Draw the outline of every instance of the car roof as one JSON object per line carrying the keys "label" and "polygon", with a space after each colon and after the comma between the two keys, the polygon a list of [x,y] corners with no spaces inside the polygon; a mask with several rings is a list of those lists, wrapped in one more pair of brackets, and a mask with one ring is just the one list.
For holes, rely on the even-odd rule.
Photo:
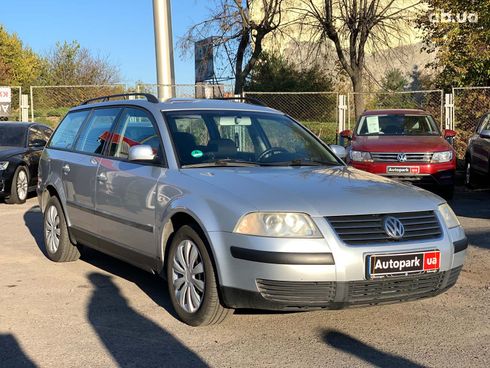
{"label": "car roof", "polygon": [[80,105],[71,109],[72,112],[81,109],[106,106],[131,105],[145,107],[152,110],[156,108],[162,111],[195,110],[233,110],[257,112],[266,112],[270,113],[283,114],[282,112],[268,107],[247,103],[226,100],[212,99],[176,98],[173,98],[157,103],[149,102],[143,99],[125,100],[113,100],[105,102],[95,103]]}
{"label": "car roof", "polygon": [[44,126],[51,129],[49,126],[35,122],[27,122],[9,121],[0,121],[0,126],[9,126],[22,127],[27,128],[35,125],[39,125]]}
{"label": "car roof", "polygon": [[428,112],[421,109],[377,109],[373,110],[367,110],[362,113],[362,116],[383,115],[430,115]]}

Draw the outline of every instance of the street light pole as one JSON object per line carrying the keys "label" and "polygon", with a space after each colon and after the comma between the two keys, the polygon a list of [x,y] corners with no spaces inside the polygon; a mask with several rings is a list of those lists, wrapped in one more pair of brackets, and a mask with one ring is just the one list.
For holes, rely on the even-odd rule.
{"label": "street light pole", "polygon": [[173,41],[172,30],[170,0],[153,0],[154,29],[155,37],[156,69],[157,69],[158,99],[163,100],[169,98],[174,97],[174,86],[175,82],[174,71]]}

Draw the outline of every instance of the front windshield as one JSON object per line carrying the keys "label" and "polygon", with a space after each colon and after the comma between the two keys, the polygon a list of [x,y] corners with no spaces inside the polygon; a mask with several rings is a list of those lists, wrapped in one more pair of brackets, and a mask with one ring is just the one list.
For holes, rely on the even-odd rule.
{"label": "front windshield", "polygon": [[394,114],[388,115],[371,115],[361,117],[357,129],[356,133],[361,136],[372,135],[388,135],[392,136],[401,135],[441,135],[434,120],[430,115],[416,115]]}
{"label": "front windshield", "polygon": [[250,165],[272,166],[305,165],[340,165],[339,161],[313,136],[301,126],[284,115],[265,113],[257,113],[242,111],[197,111],[195,112],[175,112],[165,113],[165,117],[169,126],[181,166],[217,166]]}
{"label": "front windshield", "polygon": [[25,143],[25,135],[26,131],[23,127],[15,126],[11,126],[4,124],[0,124],[0,146],[6,146],[23,147]]}

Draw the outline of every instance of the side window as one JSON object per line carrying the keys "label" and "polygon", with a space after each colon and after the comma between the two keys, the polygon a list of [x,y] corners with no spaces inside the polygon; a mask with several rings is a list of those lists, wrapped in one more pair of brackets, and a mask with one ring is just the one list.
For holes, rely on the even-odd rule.
{"label": "side window", "polygon": [[48,141],[52,134],[52,130],[49,128],[42,126],[40,126],[38,127],[41,132],[43,138],[46,142]]}
{"label": "side window", "polygon": [[130,147],[137,145],[150,145],[155,153],[159,158],[163,158],[163,152],[159,135],[148,114],[145,110],[130,108],[126,108],[119,120],[119,123],[112,137],[110,146],[109,155],[118,158],[127,159],[128,157]]}
{"label": "side window", "polygon": [[34,141],[45,140],[46,142],[44,135],[43,135],[38,127],[33,127],[29,129],[28,145],[31,146],[36,142]]}
{"label": "side window", "polygon": [[63,120],[53,135],[49,146],[50,148],[67,149],[72,149],[75,140],[78,132],[82,124],[87,117],[90,111],[85,109],[84,111],[74,112],[69,113]]}
{"label": "side window", "polygon": [[119,108],[108,108],[106,109],[95,109],[85,125],[79,138],[76,144],[75,150],[81,152],[99,154],[101,154],[104,147],[105,142],[108,138],[110,134],[112,126],[118,115],[121,109]]}
{"label": "side window", "polygon": [[482,130],[490,130],[490,114],[489,114],[487,115],[485,116],[487,117],[483,120],[482,127],[483,127]]}

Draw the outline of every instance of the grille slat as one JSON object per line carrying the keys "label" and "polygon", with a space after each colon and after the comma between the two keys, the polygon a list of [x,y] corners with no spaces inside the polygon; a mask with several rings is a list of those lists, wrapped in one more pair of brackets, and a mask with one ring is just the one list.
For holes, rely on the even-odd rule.
{"label": "grille slat", "polygon": [[[395,153],[387,153],[371,152],[372,159],[376,162],[398,162],[398,154],[403,152]],[[426,163],[431,161],[433,153],[405,153],[407,159],[403,162],[422,162]]]}
{"label": "grille slat", "polygon": [[[341,240],[348,244],[354,245],[380,243],[402,242],[416,239],[419,240],[426,240],[440,238],[442,234],[441,226],[433,210],[417,212],[367,215],[342,216],[326,217],[326,218]],[[383,225],[384,217],[391,216],[399,219],[403,224],[405,228],[405,233],[402,239],[397,241],[389,237],[386,233]]]}
{"label": "grille slat", "polygon": [[289,304],[290,305],[303,305],[307,304],[311,305],[320,304],[327,304],[333,301],[335,296],[336,286],[336,282],[298,282],[278,281],[257,279],[256,282],[258,289],[264,298],[272,301],[276,301]]}

